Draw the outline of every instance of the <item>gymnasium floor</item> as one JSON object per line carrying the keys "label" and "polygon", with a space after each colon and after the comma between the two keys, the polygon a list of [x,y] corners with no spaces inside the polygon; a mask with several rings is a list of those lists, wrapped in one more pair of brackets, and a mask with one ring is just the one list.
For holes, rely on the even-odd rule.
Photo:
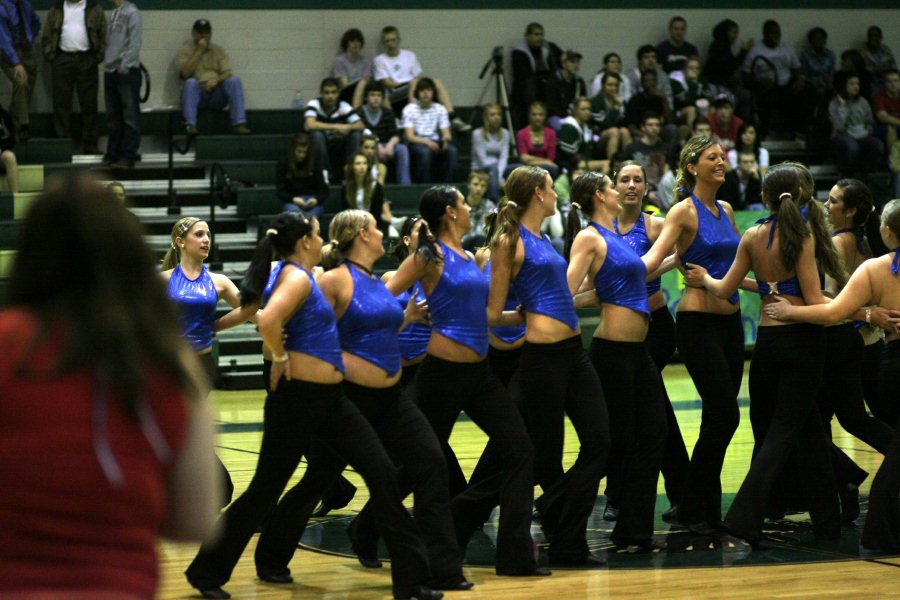
{"label": "gymnasium floor", "polygon": [[[466,575],[477,584],[473,591],[448,593],[450,600],[490,598],[544,598],[562,594],[568,598],[707,598],[721,596],[732,598],[794,598],[798,597],[895,598],[900,557],[879,556],[860,550],[857,526],[844,526],[839,542],[815,542],[807,526],[808,514],[793,515],[766,528],[778,542],[772,551],[750,551],[743,547],[707,549],[703,540],[686,538],[684,534],[671,534],[658,515],[668,507],[660,477],[657,507],[657,535],[668,540],[669,549],[655,554],[608,554],[608,567],[595,570],[554,570],[553,577],[538,579],[498,578],[490,566],[495,520],[475,536],[468,549]],[[356,473],[349,473],[348,478],[361,488],[349,506],[311,523],[290,566],[296,582],[291,587],[267,584],[256,581],[253,560],[254,537],[225,588],[237,599],[340,598],[390,598],[390,582],[387,570],[366,570],[351,557],[343,527],[363,505],[368,494]],[[263,391],[233,392],[216,391],[213,396],[221,426],[217,451],[233,477],[237,494],[244,490],[254,471],[261,432]],[[741,392],[741,425],[729,448],[722,477],[725,508],[746,474],[753,443],[748,417],[747,370]],[[697,435],[701,409],[696,392],[682,365],[671,365],[665,372],[666,385],[689,450]],[[161,549],[161,599],[197,597],[181,574],[195,553],[197,546],[164,544]],[[450,440],[466,474],[474,467],[486,438],[465,416],[458,423]],[[863,520],[867,490],[882,457],[844,432],[835,421],[833,428],[834,442],[871,475],[862,487]],[[611,526],[600,518],[605,501],[601,495],[589,526],[589,542],[593,550],[606,551]],[[568,428],[565,460],[572,462],[577,450],[574,432]],[[532,529],[536,542],[544,540],[538,524]]]}

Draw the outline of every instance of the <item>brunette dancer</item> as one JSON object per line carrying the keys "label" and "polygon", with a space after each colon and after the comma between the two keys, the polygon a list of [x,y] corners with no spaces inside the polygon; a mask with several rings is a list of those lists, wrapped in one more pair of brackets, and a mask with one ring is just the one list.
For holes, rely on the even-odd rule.
{"label": "brunette dancer", "polygon": [[[649,189],[644,167],[633,161],[626,161],[619,164],[615,178],[615,182],[622,210],[614,219],[614,229],[640,256],[650,249],[662,230],[664,219],[642,212],[642,206]],[[674,410],[663,385],[662,392],[664,397],[667,421],[666,445],[660,469],[665,482],[666,493],[671,508],[663,514],[663,519],[667,520],[679,503],[690,461]],[[656,277],[646,283],[649,308],[651,312],[650,322],[646,338],[646,346],[660,375],[672,357],[676,348],[675,322],[663,296],[660,277]],[[604,520],[615,520],[620,505],[614,484],[607,478],[607,506],[604,511]]]}
{"label": "brunette dancer", "polygon": [[[783,300],[765,306],[764,311],[771,318],[830,324],[853,317],[860,308],[875,304],[886,309],[893,309],[884,355],[879,373],[879,389],[885,401],[895,403],[900,391],[900,331],[898,327],[900,310],[900,200],[890,200],[882,210],[880,232],[882,240],[891,250],[890,254],[866,260],[852,275],[838,296],[828,304],[809,306],[794,306]],[[869,497],[869,511],[860,541],[865,547],[894,553],[900,550],[900,438],[896,430],[884,460],[873,481]],[[863,310],[871,315],[870,307]]]}
{"label": "brunette dancer", "polygon": [[[839,536],[840,516],[836,482],[830,459],[830,442],[823,428],[816,401],[825,359],[823,327],[801,324],[785,325],[762,313],[750,370],[751,420],[757,447],[749,471],[725,517],[728,531],[758,547],[764,543],[762,529],[772,487],[793,452],[798,460],[804,495],[817,537],[831,539]],[[750,269],[755,273],[763,306],[780,298],[797,305],[822,303],[827,301],[821,290],[815,255],[830,256],[821,266],[833,276],[841,276],[840,266],[830,247],[830,239],[819,204],[802,197],[799,172],[791,165],[777,165],[767,171],[762,183],[762,197],[773,213],[743,234],[733,263],[723,278],[714,278],[701,266],[687,262],[686,283],[692,286],[702,285],[721,299],[737,291]]]}
{"label": "brunette dancer", "polygon": [[[555,212],[556,196],[550,175],[543,168],[528,166],[515,169],[507,180],[508,203],[498,214],[497,229],[491,243],[492,270],[488,320],[492,326],[520,324],[524,312],[526,329],[518,376],[518,386],[526,412],[529,431],[535,450],[535,481],[545,492],[540,508],[545,531],[550,535],[550,563],[588,567],[603,564],[605,560],[590,553],[585,537],[587,523],[596,500],[599,483],[604,474],[609,447],[609,423],[599,379],[582,345],[578,318],[566,279],[566,263],[540,229],[542,221]],[[561,467],[564,438],[564,414],[569,414],[581,445],[575,464],[564,474]],[[521,311],[504,311],[510,285],[514,290],[522,306]]]}
{"label": "brunette dancer", "polygon": [[[650,316],[646,284],[647,270],[639,255],[614,230],[614,220],[621,210],[618,194],[612,181],[603,174],[588,172],[574,181],[571,197],[572,206],[568,218],[566,249],[569,259],[567,275],[570,290],[576,292],[588,274],[593,285],[593,296],[601,303],[600,320],[591,343],[590,356],[602,383],[609,412],[612,443],[609,460],[609,479],[616,477],[620,511],[610,539],[619,548],[635,547],[651,550],[656,547],[652,541],[657,483],[667,435],[666,415],[661,377],[650,356],[646,342]],[[581,231],[581,211],[591,216],[589,226]]]}

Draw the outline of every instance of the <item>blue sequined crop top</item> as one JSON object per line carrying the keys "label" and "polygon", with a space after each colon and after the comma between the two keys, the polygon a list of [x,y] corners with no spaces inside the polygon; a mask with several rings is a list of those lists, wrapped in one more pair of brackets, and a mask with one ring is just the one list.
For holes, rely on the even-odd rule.
{"label": "blue sequined crop top", "polygon": [[[696,235],[691,244],[681,256],[683,263],[693,263],[704,267],[713,278],[720,279],[724,278],[734,260],[740,239],[720,202],[716,201],[719,214],[717,218],[694,194],[690,194],[699,220]],[[740,298],[737,291],[727,299],[733,304],[737,304]]]}
{"label": "blue sequined crop top", "polygon": [[525,257],[519,272],[513,281],[511,286],[526,311],[551,317],[563,323],[574,330],[578,329],[579,323],[566,278],[567,263],[553,247],[546,235],[536,236],[523,226],[519,225],[521,239],[524,247]]}
{"label": "blue sequined crop top", "polygon": [[353,280],[353,293],[348,306],[337,323],[340,342],[342,350],[359,357],[384,370],[389,376],[393,376],[399,371],[401,366],[398,330],[403,322],[403,310],[380,279],[374,278],[349,262],[346,264]]}
{"label": "blue sequined crop top", "polygon": [[169,296],[178,306],[185,337],[195,351],[200,351],[210,347],[213,342],[218,295],[213,278],[204,264],[201,273],[194,281],[186,277],[179,263],[174,269],[168,282],[167,290]]}
{"label": "blue sequined crop top", "polygon": [[[645,221],[647,217],[642,213],[635,223],[631,230],[624,234],[619,231],[618,222],[618,218],[614,219],[614,228],[616,233],[640,256],[646,254],[652,246],[647,233]],[[661,277],[658,277],[646,283],[647,296],[651,296],[661,289]]]}
{"label": "blue sequined crop top", "polygon": [[628,243],[615,233],[594,222],[589,223],[604,239],[607,247],[606,258],[594,278],[595,291],[601,302],[625,307],[646,315],[650,314],[645,282],[647,273],[645,264]]}
{"label": "blue sequined crop top", "polygon": [[488,351],[487,320],[487,303],[489,291],[489,280],[471,257],[463,257],[443,243],[438,242],[443,255],[443,269],[441,277],[428,299],[428,303],[431,313],[433,330],[450,339],[473,350],[480,356],[484,356]]}
{"label": "blue sequined crop top", "polygon": [[309,294],[301,307],[293,314],[284,327],[286,339],[284,345],[286,350],[307,354],[332,365],[343,374],[345,372],[342,360],[335,313],[317,285],[312,274],[299,264],[281,261],[273,269],[263,293],[263,304],[267,303],[272,295],[281,272],[286,264],[290,264],[306,273],[311,286]]}

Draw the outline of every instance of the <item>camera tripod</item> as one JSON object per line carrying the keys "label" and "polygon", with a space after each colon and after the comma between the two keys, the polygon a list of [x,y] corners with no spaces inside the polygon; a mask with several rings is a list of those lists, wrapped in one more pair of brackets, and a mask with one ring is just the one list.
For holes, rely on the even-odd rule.
{"label": "camera tripod", "polygon": [[[491,58],[486,62],[478,78],[483,80],[490,70],[490,74],[476,103],[476,107],[481,107],[489,91],[493,87],[495,91],[496,103],[500,105],[503,118],[503,122],[510,134],[511,156],[517,156],[517,149],[515,141],[515,131],[513,127],[508,97],[508,89],[503,68],[503,48],[499,46],[494,48]],[[476,116],[474,110],[469,121],[470,126]]]}

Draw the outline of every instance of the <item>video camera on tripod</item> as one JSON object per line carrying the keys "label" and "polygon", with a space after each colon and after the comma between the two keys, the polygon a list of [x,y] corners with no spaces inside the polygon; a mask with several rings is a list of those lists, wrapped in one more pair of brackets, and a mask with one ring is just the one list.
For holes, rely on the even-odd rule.
{"label": "video camera on tripod", "polygon": [[493,74],[502,73],[504,56],[504,50],[503,46],[494,46],[491,57],[485,64],[479,76],[479,79],[483,79],[493,63],[494,69]]}

